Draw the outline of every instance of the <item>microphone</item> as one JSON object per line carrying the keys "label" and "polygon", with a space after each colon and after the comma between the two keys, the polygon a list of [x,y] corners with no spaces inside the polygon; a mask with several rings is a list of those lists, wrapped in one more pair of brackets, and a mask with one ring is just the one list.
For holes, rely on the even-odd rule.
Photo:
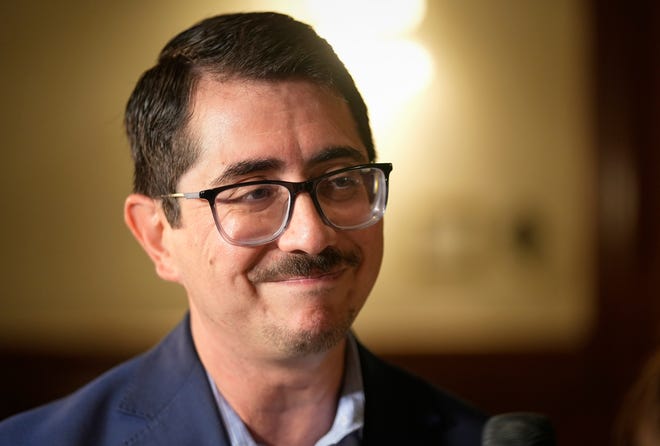
{"label": "microphone", "polygon": [[555,435],[554,430],[549,420],[544,416],[539,414],[523,412],[516,412],[497,415],[490,418],[485,425],[482,437],[482,446],[555,446]]}

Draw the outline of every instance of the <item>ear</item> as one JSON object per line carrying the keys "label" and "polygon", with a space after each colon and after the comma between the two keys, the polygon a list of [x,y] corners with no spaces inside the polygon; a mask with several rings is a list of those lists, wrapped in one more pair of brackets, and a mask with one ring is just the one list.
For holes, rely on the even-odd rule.
{"label": "ear", "polygon": [[141,194],[130,194],[125,201],[124,212],[124,220],[134,236],[154,263],[157,274],[164,280],[173,281],[178,281],[177,270],[167,243],[168,239],[167,235],[171,228],[158,202],[152,198]]}

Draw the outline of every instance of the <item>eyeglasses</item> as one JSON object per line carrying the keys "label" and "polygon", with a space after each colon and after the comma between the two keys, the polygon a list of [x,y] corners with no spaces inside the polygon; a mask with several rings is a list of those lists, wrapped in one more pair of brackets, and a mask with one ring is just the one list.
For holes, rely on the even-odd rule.
{"label": "eyeglasses", "polygon": [[303,182],[292,182],[276,180],[253,181],[229,185],[191,193],[176,193],[164,195],[161,198],[206,199],[210,205],[217,228],[223,238],[231,244],[243,246],[255,246],[265,244],[275,240],[286,230],[290,222],[296,197],[303,192],[309,193],[317,211],[325,224],[337,230],[353,230],[362,229],[377,223],[382,217],[385,211],[388,194],[388,179],[393,165],[389,163],[372,163],[343,168]]}

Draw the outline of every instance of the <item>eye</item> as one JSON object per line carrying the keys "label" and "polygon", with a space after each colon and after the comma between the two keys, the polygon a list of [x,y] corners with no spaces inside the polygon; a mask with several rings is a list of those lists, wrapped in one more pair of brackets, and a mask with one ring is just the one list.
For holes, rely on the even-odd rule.
{"label": "eye", "polygon": [[217,196],[216,201],[217,203],[227,205],[253,205],[267,203],[272,201],[282,193],[278,193],[278,187],[271,185],[252,185],[250,186],[243,186],[230,189]]}
{"label": "eye", "polygon": [[362,187],[363,183],[362,177],[358,174],[353,172],[348,172],[329,177],[318,185],[317,191],[317,195],[322,201],[343,202],[357,198],[364,188]]}
{"label": "eye", "polygon": [[361,182],[360,177],[356,175],[347,174],[340,176],[328,178],[328,186],[329,186],[335,189],[343,189],[352,188],[358,186]]}
{"label": "eye", "polygon": [[269,198],[273,195],[273,191],[268,188],[265,187],[261,188],[256,188],[249,190],[242,194],[240,198],[241,201],[255,201],[264,200]]}

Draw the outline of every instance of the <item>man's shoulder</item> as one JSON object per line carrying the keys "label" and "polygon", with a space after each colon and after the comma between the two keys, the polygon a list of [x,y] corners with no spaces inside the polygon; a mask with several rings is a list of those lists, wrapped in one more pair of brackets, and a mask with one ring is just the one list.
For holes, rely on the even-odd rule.
{"label": "man's shoulder", "polygon": [[195,411],[197,405],[207,409],[211,404],[212,398],[203,369],[196,355],[186,317],[164,340],[149,351],[115,367],[70,395],[54,402],[10,418],[0,423],[0,446],[64,445],[68,446],[92,444],[96,446],[115,445],[147,436],[152,439],[156,436],[177,435],[178,431],[159,430],[154,427],[174,419],[199,417]]}
{"label": "man's shoulder", "polygon": [[129,390],[131,379],[144,357],[140,356],[119,365],[100,376],[66,397],[9,418],[0,423],[0,445],[35,445],[39,444],[60,445],[82,444],[92,439],[99,440],[95,444],[101,445],[106,444],[102,438],[108,439],[106,432],[101,432],[106,426],[110,426],[120,421],[124,424],[130,423],[131,417],[116,410],[121,404],[121,399]]}
{"label": "man's shoulder", "polygon": [[360,347],[361,364],[363,372],[366,402],[365,419],[365,438],[367,444],[378,444],[383,441],[396,440],[405,442],[402,444],[467,445],[480,445],[483,427],[487,419],[487,415],[462,399],[403,369],[382,360],[363,347]]}

